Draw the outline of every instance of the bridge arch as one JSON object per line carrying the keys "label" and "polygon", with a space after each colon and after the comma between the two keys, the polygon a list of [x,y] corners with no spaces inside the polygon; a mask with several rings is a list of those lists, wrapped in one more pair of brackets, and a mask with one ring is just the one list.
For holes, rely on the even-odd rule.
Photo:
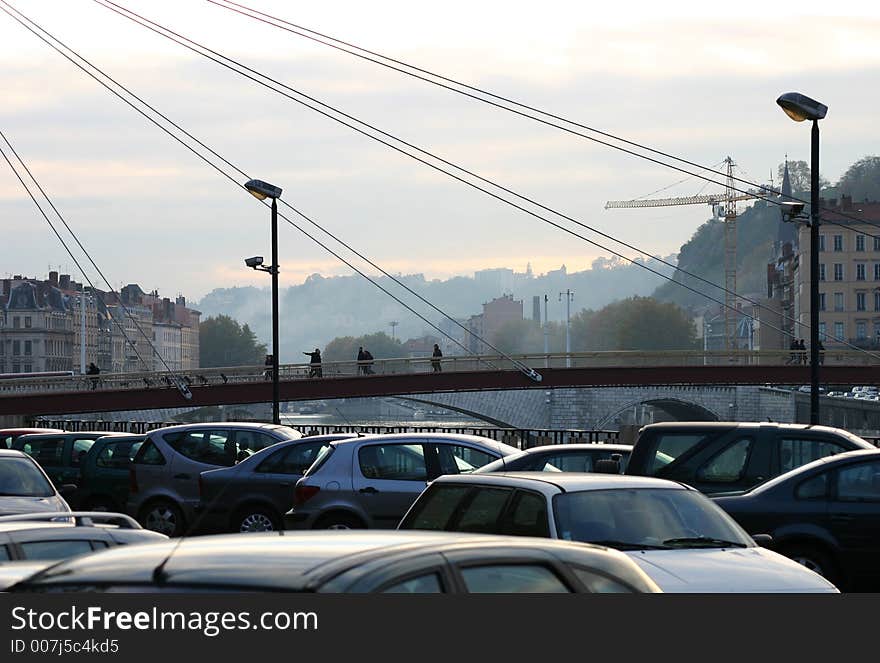
{"label": "bridge arch", "polygon": [[721,419],[715,412],[695,402],[672,397],[649,397],[635,400],[615,409],[597,422],[596,429],[603,429],[614,423],[621,414],[641,405],[649,405],[666,413],[677,421],[717,421]]}

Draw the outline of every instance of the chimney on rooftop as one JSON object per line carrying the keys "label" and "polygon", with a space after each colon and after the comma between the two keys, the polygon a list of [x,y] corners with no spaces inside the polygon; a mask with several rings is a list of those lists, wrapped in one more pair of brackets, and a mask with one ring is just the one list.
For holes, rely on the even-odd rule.
{"label": "chimney on rooftop", "polygon": [[50,271],[48,275],[48,279],[50,283],[54,286],[58,286],[59,279],[58,278],[59,275],[57,271]]}
{"label": "chimney on rooftop", "polygon": [[851,210],[852,208],[852,196],[845,194],[841,196],[841,208],[846,211]]}
{"label": "chimney on rooftop", "polygon": [[63,274],[59,276],[59,286],[62,290],[66,290],[70,289],[71,283],[70,275]]}

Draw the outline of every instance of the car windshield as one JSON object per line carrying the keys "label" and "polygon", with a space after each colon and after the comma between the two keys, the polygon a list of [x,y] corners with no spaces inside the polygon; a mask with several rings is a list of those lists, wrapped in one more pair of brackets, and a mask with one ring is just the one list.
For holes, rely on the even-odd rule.
{"label": "car windshield", "polygon": [[623,549],[716,547],[743,547],[753,545],[748,536],[734,521],[709,500],[696,491],[666,488],[630,488],[581,491],[556,495],[553,500],[553,509],[559,538],[570,540],[602,544]]}
{"label": "car windshield", "polygon": [[37,467],[28,458],[2,458],[0,462],[0,496],[33,497],[49,497],[55,494],[54,489]]}

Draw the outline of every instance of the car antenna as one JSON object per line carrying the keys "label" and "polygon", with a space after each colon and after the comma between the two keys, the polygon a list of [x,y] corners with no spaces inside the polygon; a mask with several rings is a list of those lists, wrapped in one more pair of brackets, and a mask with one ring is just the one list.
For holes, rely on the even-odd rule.
{"label": "car antenna", "polygon": [[[334,405],[333,408],[337,415],[350,427],[348,428],[355,429],[360,427],[353,424],[342,412],[339,407]],[[356,430],[352,432],[356,432],[359,437],[361,434],[359,430]]]}

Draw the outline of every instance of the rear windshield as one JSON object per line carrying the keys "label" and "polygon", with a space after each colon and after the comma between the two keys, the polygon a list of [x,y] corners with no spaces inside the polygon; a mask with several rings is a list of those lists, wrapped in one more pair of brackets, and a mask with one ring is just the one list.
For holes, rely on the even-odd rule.
{"label": "rear windshield", "polygon": [[316,473],[326,462],[335,451],[336,449],[334,445],[330,444],[325,446],[320,449],[312,465],[305,471],[304,476],[310,476]]}
{"label": "rear windshield", "polygon": [[49,497],[55,494],[54,488],[32,461],[26,458],[13,458],[0,458],[0,496],[33,497]]}

